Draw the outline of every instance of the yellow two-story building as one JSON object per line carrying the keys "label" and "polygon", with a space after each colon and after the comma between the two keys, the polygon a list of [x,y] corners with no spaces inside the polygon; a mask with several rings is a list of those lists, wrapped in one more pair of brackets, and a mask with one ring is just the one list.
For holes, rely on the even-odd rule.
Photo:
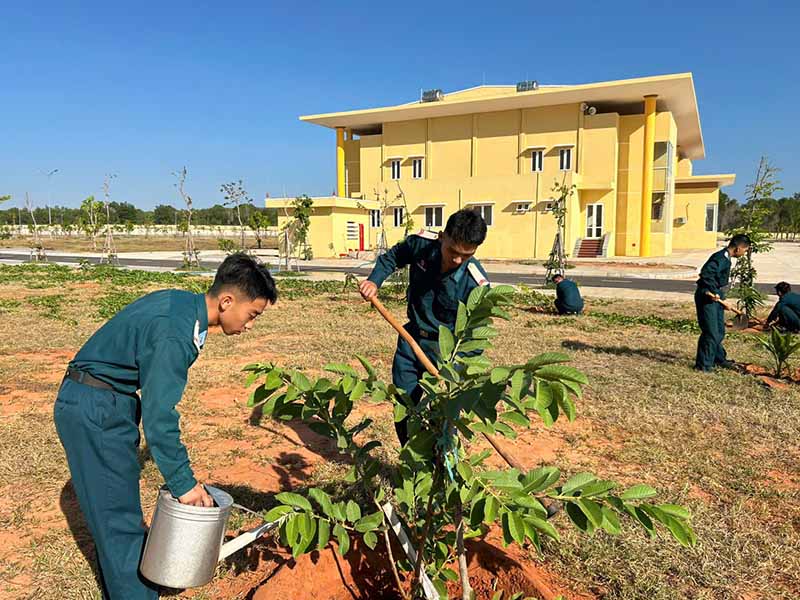
{"label": "yellow two-story building", "polygon": [[[442,229],[450,213],[468,206],[483,214],[490,232],[478,255],[483,258],[544,259],[551,253],[557,224],[552,213],[555,185],[575,186],[566,206],[565,249],[571,256],[667,256],[677,249],[712,248],[716,245],[718,195],[720,187],[734,183],[735,175],[693,175],[692,163],[706,157],[692,76],[688,73],[578,85],[545,86],[531,80],[512,86],[483,86],[446,94],[436,89],[425,93],[420,101],[388,107],[306,116],[301,120],[336,130],[336,196],[314,198],[309,240],[315,257],[337,256],[355,250],[389,246],[404,237],[411,219],[414,228]],[[279,226],[292,216],[291,198],[267,199],[267,206],[278,208]]]}

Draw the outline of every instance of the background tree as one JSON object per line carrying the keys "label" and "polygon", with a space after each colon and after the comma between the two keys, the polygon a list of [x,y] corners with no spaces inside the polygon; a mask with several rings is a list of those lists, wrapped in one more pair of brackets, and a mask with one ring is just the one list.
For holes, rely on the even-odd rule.
{"label": "background tree", "polygon": [[739,217],[739,213],[740,209],[737,200],[731,197],[720,189],[718,204],[718,217],[719,221],[718,228],[719,231],[725,231],[735,226]]}
{"label": "background tree", "polygon": [[242,205],[249,204],[253,201],[248,195],[246,190],[243,186],[242,179],[235,182],[231,182],[222,185],[220,189],[224,196],[225,201],[223,204],[227,206],[235,207],[235,213],[240,229],[240,235],[241,239],[240,246],[242,250],[246,250],[245,239],[245,228],[242,216]]}
{"label": "background tree", "polygon": [[102,260],[106,261],[110,264],[118,264],[117,252],[115,246],[113,236],[113,230],[110,211],[110,190],[111,180],[117,176],[109,173],[105,178],[103,186],[104,194],[104,204],[106,219],[105,229],[106,231],[104,246],[102,251],[105,256]]}
{"label": "background tree", "polygon": [[769,234],[765,227],[765,223],[771,212],[775,192],[782,189],[776,178],[778,169],[772,166],[766,157],[761,157],[754,182],[746,186],[746,201],[741,211],[741,221],[739,226],[729,229],[726,233],[730,236],[743,233],[750,238],[751,245],[746,254],[737,260],[731,274],[732,284],[731,295],[738,298],[738,308],[743,311],[747,320],[753,317],[757,308],[764,304],[764,296],[755,286],[757,271],[753,264],[752,254],[768,252],[772,247],[769,241]]}
{"label": "background tree", "polygon": [[187,175],[187,169],[184,165],[181,170],[172,173],[178,183],[174,184],[186,207],[185,214],[185,223],[186,231],[185,246],[183,254],[185,267],[200,267],[198,251],[195,248],[192,230],[192,224],[193,204],[191,196],[186,193],[185,188],[185,183]]}
{"label": "background tree", "polygon": [[271,219],[267,213],[257,210],[253,210],[250,215],[248,221],[248,227],[255,233],[257,248],[261,250],[263,236],[270,224]]}
{"label": "background tree", "polygon": [[102,211],[102,202],[96,201],[93,195],[86,198],[81,204],[82,215],[79,224],[81,229],[87,237],[91,238],[93,251],[97,249],[97,236],[102,225],[102,221],[101,217]]}

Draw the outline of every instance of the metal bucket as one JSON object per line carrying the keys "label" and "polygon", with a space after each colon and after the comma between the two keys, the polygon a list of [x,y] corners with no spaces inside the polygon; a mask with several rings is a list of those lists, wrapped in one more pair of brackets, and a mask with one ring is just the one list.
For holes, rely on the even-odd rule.
{"label": "metal bucket", "polygon": [[166,587],[181,589],[205,585],[213,578],[218,560],[228,518],[234,503],[233,498],[223,490],[210,486],[205,488],[215,501],[216,507],[198,507],[179,503],[167,489],[161,488],[140,565],[141,574],[152,582]]}

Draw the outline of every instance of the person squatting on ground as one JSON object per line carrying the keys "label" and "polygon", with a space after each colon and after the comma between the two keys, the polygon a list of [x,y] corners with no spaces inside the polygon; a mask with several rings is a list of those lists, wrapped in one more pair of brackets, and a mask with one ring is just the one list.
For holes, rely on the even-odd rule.
{"label": "person squatting on ground", "polygon": [[785,281],[779,283],[774,287],[779,299],[767,318],[767,325],[771,327],[777,327],[787,332],[796,333],[800,332],[800,294],[791,291],[791,285]]}
{"label": "person squatting on ground", "polygon": [[141,418],[148,447],[171,493],[183,504],[213,507],[213,500],[193,475],[186,449],[180,438],[178,405],[186,385],[188,370],[203,348],[209,326],[219,326],[227,336],[249,331],[257,317],[278,299],[276,286],[266,267],[241,252],[224,259],[207,294],[198,294],[177,290],[156,290],[127,306],[94,333],[69,364],[54,406],[54,418],[58,434],[65,451],[74,489],[96,547],[103,597],[115,600],[157,599],[158,587],[143,578],[138,569],[145,538],[139,489],[140,465],[138,460],[139,424]]}
{"label": "person squatting on ground", "polygon": [[556,286],[556,296],[555,305],[559,315],[578,315],[582,313],[584,307],[584,303],[576,283],[560,274],[557,274],[552,277],[552,281]]}
{"label": "person squatting on ground", "polygon": [[[377,295],[378,289],[393,272],[409,264],[410,268],[407,296],[408,306],[407,311],[408,323],[403,326],[419,344],[433,364],[437,362],[439,325],[443,325],[454,330],[459,302],[466,302],[469,295],[477,286],[489,284],[486,272],[473,254],[486,238],[487,227],[482,217],[472,210],[461,209],[449,217],[444,232],[436,233],[423,230],[418,234],[409,236],[379,257],[370,276],[358,285],[364,299],[368,300]],[[392,379],[395,386],[407,392],[416,404],[422,397],[422,388],[417,384],[426,371],[407,342],[399,335],[392,367]],[[409,440],[406,419],[394,424],[402,446]]]}
{"label": "person squatting on ground", "polygon": [[731,264],[731,258],[739,258],[745,255],[750,245],[750,239],[742,233],[733,236],[727,246],[711,255],[701,269],[694,297],[698,322],[701,332],[698,342],[695,365],[696,370],[708,372],[716,366],[730,368],[734,366],[734,362],[728,359],[722,343],[725,335],[724,308],[717,300],[724,300],[724,289],[729,284]]}

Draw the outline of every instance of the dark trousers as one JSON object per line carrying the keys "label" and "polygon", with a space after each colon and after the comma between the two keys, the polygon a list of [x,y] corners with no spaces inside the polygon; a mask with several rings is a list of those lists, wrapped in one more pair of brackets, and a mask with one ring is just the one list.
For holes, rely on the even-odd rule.
{"label": "dark trousers", "polygon": [[[408,343],[399,336],[392,366],[392,381],[395,386],[404,390],[410,395],[414,404],[419,404],[422,397],[423,391],[418,382],[426,371],[421,362],[417,359]],[[427,356],[435,365],[437,360],[438,340],[416,339]],[[405,445],[408,440],[407,421],[404,419],[399,422],[395,422],[395,427],[401,446]]]}
{"label": "dark trousers", "polygon": [[788,306],[779,306],[775,309],[779,327],[789,332],[795,333],[800,332],[800,316]]}
{"label": "dark trousers", "polygon": [[137,453],[139,441],[139,405],[138,398],[92,387],[66,379],[62,384],[54,408],[54,418],[58,434],[65,451],[77,498],[95,544],[103,588],[103,597],[112,600],[154,600],[158,598],[157,586],[148,582],[139,573],[139,564],[145,538],[139,488],[140,466]]}
{"label": "dark trousers", "polygon": [[583,309],[583,304],[582,300],[578,305],[568,305],[559,299],[555,299],[555,306],[559,315],[581,314]]}
{"label": "dark trousers", "polygon": [[725,334],[724,311],[722,305],[710,298],[704,290],[697,290],[694,297],[698,322],[701,330],[701,334],[698,341],[695,368],[705,370],[710,370],[716,365],[724,363],[728,358],[722,344]]}

